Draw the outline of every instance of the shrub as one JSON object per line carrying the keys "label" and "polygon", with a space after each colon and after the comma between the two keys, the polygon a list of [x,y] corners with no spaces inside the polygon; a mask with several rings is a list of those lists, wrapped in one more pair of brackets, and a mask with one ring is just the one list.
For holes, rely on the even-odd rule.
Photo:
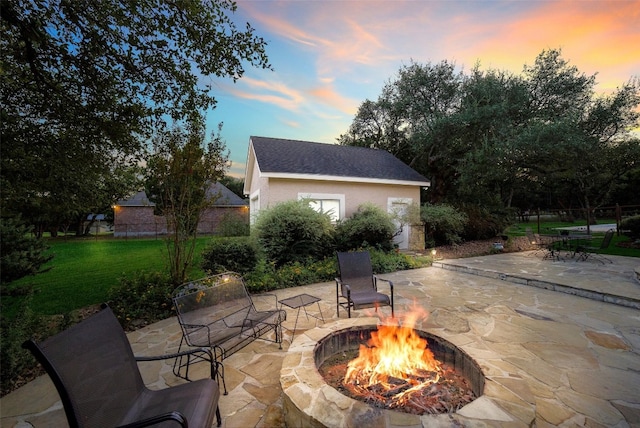
{"label": "shrub", "polygon": [[386,253],[382,251],[370,250],[370,254],[373,272],[379,274],[387,273],[410,269],[417,267],[419,263],[412,257],[404,254],[392,252],[390,253]]}
{"label": "shrub", "polygon": [[15,317],[9,320],[3,316],[0,329],[1,335],[0,357],[2,362],[0,366],[2,395],[15,389],[15,387],[19,386],[20,378],[25,377],[26,372],[35,370],[36,362],[29,352],[21,347],[22,343],[26,340],[36,335],[35,333],[40,327],[41,323],[39,319],[30,308],[31,294],[21,300],[20,308]]}
{"label": "shrub", "polygon": [[425,238],[425,243],[426,247],[430,247],[442,245],[448,245],[458,243],[462,240],[461,236],[469,220],[466,214],[447,204],[426,204],[421,207],[420,213],[420,217],[424,224],[427,235]]}
{"label": "shrub", "polygon": [[621,221],[620,225],[620,229],[625,231],[624,234],[632,239],[640,239],[640,215],[627,218]]}
{"label": "shrub", "polygon": [[480,240],[493,238],[502,234],[502,231],[509,225],[511,221],[508,216],[507,212],[493,212],[481,207],[473,205],[463,206],[462,209],[466,214],[468,218],[462,237],[466,240]]}
{"label": "shrub", "polygon": [[339,223],[336,227],[337,246],[339,250],[344,251],[360,248],[376,248],[385,251],[389,251],[393,249],[393,237],[397,229],[390,215],[371,203],[367,203],[360,206],[356,212],[349,218]]}
{"label": "shrub", "polygon": [[174,287],[170,276],[157,272],[138,271],[130,277],[122,277],[118,285],[109,290],[108,297],[110,306],[124,328],[130,330],[167,318],[173,315],[171,296]]}
{"label": "shrub", "polygon": [[222,217],[218,226],[217,231],[218,235],[226,237],[248,236],[250,232],[250,228],[248,220],[238,213],[225,213]]}
{"label": "shrub", "polygon": [[328,257],[322,260],[305,263],[296,262],[279,267],[265,262],[260,262],[254,271],[248,273],[245,277],[249,291],[255,293],[304,285],[333,280],[337,273],[337,263],[333,257]]}
{"label": "shrub", "polygon": [[332,252],[333,246],[333,228],[330,218],[327,214],[316,212],[306,200],[295,200],[280,203],[269,209],[260,212],[255,225],[256,236],[269,261],[275,262],[276,267],[295,262],[307,262],[307,260],[320,260]]}
{"label": "shrub", "polygon": [[227,271],[233,271],[242,274],[244,274],[254,269],[257,265],[258,259],[256,247],[252,240],[248,238],[214,238],[202,252],[202,261],[201,265],[202,269],[213,274],[220,273]]}
{"label": "shrub", "polygon": [[53,255],[45,254],[48,248],[42,239],[38,239],[30,235],[33,228],[25,225],[20,219],[10,218],[0,218],[0,241],[2,244],[0,247],[0,283],[4,285],[8,283],[29,275],[34,275],[49,270],[41,267],[52,259]]}

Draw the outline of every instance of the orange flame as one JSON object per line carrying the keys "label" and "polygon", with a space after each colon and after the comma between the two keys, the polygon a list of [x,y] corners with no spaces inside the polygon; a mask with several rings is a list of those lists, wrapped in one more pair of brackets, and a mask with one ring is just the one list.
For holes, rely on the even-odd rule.
{"label": "orange flame", "polygon": [[[427,346],[427,340],[420,337],[414,329],[415,322],[420,313],[414,311],[408,315],[405,325],[391,324],[378,326],[378,330],[371,333],[371,337],[365,345],[360,345],[358,357],[349,362],[347,368],[343,384],[359,384],[363,386],[381,384],[390,390],[394,387],[388,383],[391,378],[408,380],[416,372],[434,372],[438,373],[442,370],[441,365]],[[428,383],[436,383],[439,379],[439,375],[435,375]],[[422,388],[425,384],[419,384],[416,388]]]}

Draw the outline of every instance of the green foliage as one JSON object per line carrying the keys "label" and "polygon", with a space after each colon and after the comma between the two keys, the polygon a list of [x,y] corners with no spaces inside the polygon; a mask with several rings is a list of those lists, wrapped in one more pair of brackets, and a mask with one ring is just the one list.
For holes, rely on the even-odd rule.
{"label": "green foliage", "polygon": [[371,249],[369,251],[371,259],[372,267],[374,273],[377,274],[389,273],[404,270],[422,267],[430,264],[430,260],[418,260],[410,256],[401,253],[393,252],[387,252]]}
{"label": "green foliage", "polygon": [[244,274],[253,270],[256,266],[258,262],[258,257],[255,243],[249,238],[214,238],[202,252],[202,260],[201,265],[202,269],[213,274],[231,271]]}
{"label": "green foliage", "polygon": [[220,179],[220,183],[226,187],[239,197],[245,199],[243,188],[244,190],[244,179],[240,178],[233,177],[228,175],[226,175]]}
{"label": "green foliage", "polygon": [[33,228],[25,225],[19,220],[14,218],[0,218],[0,284],[4,285],[21,278],[43,272],[49,269],[43,269],[43,265],[52,259],[54,255],[46,254],[48,248],[43,240],[35,238],[31,234]]}
{"label": "green foliage", "polygon": [[278,267],[273,264],[262,261],[256,266],[256,269],[246,275],[247,286],[251,293],[255,293],[316,283],[329,281],[335,278],[337,270],[336,262],[333,258],[329,257],[322,260],[314,261],[308,261],[307,263],[295,262]]}
{"label": "green foliage", "polygon": [[0,14],[2,65],[0,140],[0,183],[3,214],[19,212],[30,222],[57,227],[57,223],[83,217],[123,190],[124,186],[113,186],[113,178],[121,167],[137,164],[151,133],[165,126],[165,120],[192,120],[216,105],[211,81],[226,77],[234,81],[242,77],[246,66],[270,69],[265,50],[266,43],[249,24],[244,25],[232,16],[237,7],[233,1],[201,0],[181,2],[121,2],[109,0],[75,1],[3,0]]}
{"label": "green foliage", "polygon": [[[585,75],[563,58],[558,48],[541,51],[533,65],[525,65],[522,75],[496,70],[481,70],[478,65],[468,73],[457,72],[455,65],[445,60],[435,64],[410,63],[401,67],[395,78],[385,85],[377,101],[364,100],[348,132],[339,138],[341,143],[387,150],[431,180],[426,196],[431,203],[472,204],[492,209],[503,209],[514,205],[527,209],[553,204],[588,208],[602,205],[621,184],[632,188],[625,177],[628,172],[637,169],[637,160],[640,156],[640,143],[631,130],[638,128],[640,115],[640,79],[633,77],[610,94],[598,95],[595,75]],[[488,225],[478,225],[477,229],[486,229]],[[615,200],[623,204],[631,201]]]}
{"label": "green foliage", "polygon": [[225,144],[220,138],[221,124],[217,132],[208,143],[204,144],[204,119],[189,123],[188,129],[175,128],[169,131],[159,133],[155,146],[156,152],[148,159],[146,182],[146,190],[150,200],[154,202],[157,213],[165,217],[168,231],[167,246],[171,279],[176,286],[184,282],[189,268],[192,262],[198,227],[202,213],[215,202],[216,197],[208,192],[210,186],[224,175],[224,171],[228,168],[228,155]]}
{"label": "green foliage", "polygon": [[620,225],[620,229],[629,232],[625,232],[625,235],[633,239],[640,239],[640,215],[636,216],[630,217],[621,221]]}
{"label": "green foliage", "polygon": [[466,214],[447,204],[424,204],[420,210],[420,217],[425,226],[426,232],[425,243],[426,247],[455,244],[461,241],[461,236],[469,219]]}
{"label": "green foliage", "polygon": [[314,210],[306,200],[293,200],[280,203],[271,208],[261,211],[256,220],[255,226],[256,236],[260,245],[264,250],[268,260],[277,266],[281,266],[288,263],[299,262],[303,263],[309,260],[319,260],[331,253],[334,228],[328,215]]}
{"label": "green foliage", "polygon": [[237,213],[225,213],[220,220],[216,233],[220,236],[229,237],[248,236],[250,233],[250,226],[247,218]]}
{"label": "green foliage", "polygon": [[366,203],[358,207],[357,211],[350,217],[338,223],[336,227],[336,238],[337,246],[340,251],[345,251],[362,247],[371,248],[375,248],[386,251],[390,251],[393,247],[393,237],[396,232],[396,228],[390,215],[378,207],[370,203]]}
{"label": "green foliage", "polygon": [[501,235],[504,230],[511,222],[506,212],[492,212],[485,208],[475,205],[467,205],[462,208],[468,218],[468,222],[466,223],[462,237],[465,241],[489,239]]}
{"label": "green foliage", "polygon": [[20,376],[27,370],[33,370],[35,365],[35,361],[29,352],[21,348],[22,343],[33,336],[41,324],[40,317],[36,316],[30,307],[31,296],[27,296],[21,303],[20,308],[15,317],[11,319],[7,318],[3,311],[1,321],[1,335],[0,358],[0,367],[2,395],[13,390]]}
{"label": "green foliage", "polygon": [[128,276],[122,277],[119,284],[110,289],[108,293],[109,304],[115,314],[124,328],[129,330],[141,327],[169,317],[174,314],[172,307],[171,294],[174,288],[171,278],[164,273],[139,271]]}

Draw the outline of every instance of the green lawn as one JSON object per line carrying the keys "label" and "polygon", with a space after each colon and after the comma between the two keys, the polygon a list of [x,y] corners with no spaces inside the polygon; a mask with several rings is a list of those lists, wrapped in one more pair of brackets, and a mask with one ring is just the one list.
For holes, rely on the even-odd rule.
{"label": "green lawn", "polygon": [[[69,311],[105,301],[109,289],[118,283],[119,278],[139,270],[168,272],[165,241],[161,239],[70,239],[58,238],[49,240],[50,252],[56,256],[46,267],[52,267],[51,271],[31,277],[24,278],[11,284],[12,287],[27,284],[33,284],[35,291],[32,308],[36,313],[44,315],[63,314]],[[196,246],[194,265],[189,275],[194,278],[204,276],[204,272],[200,268],[200,255],[210,237],[198,238]],[[12,298],[5,298],[2,309],[11,309]]]}
{"label": "green lawn", "polygon": [[[629,238],[615,234],[608,249],[601,252],[604,254],[633,257],[640,257],[640,249],[629,248],[616,245],[622,242],[628,242]],[[540,233],[545,234],[552,234],[557,233],[557,228],[567,227],[586,226],[586,222],[582,222],[578,221],[570,223],[568,222],[546,221],[540,223]],[[538,224],[533,220],[527,223],[517,223],[509,227],[506,232],[508,236],[525,236],[527,228],[531,228],[535,233],[538,229]],[[594,246],[600,245],[601,241],[604,236],[604,232],[592,232]],[[607,219],[603,219],[598,221],[601,224],[615,224],[615,220]]]}
{"label": "green lawn", "polygon": [[[166,259],[166,245],[164,239],[101,239],[53,238],[49,240],[50,250],[56,257],[48,264],[53,268],[48,272],[32,277],[24,278],[11,284],[12,287],[32,283],[36,292],[31,307],[37,315],[65,314],[73,310],[105,301],[109,289],[118,283],[119,278],[139,270],[164,272],[168,271]],[[195,254],[194,265],[189,276],[194,279],[206,275],[200,268],[200,254],[212,237],[198,238]],[[640,250],[619,247],[615,244],[628,238],[615,236],[613,242],[606,254],[640,257]],[[507,230],[509,236],[523,236],[527,227],[537,230],[537,223],[518,223]],[[546,222],[541,224],[541,233],[551,233],[555,227],[572,226],[580,226],[579,223]],[[15,309],[16,297],[3,297],[2,308],[9,316]],[[602,234],[594,234],[594,243],[598,244]]]}

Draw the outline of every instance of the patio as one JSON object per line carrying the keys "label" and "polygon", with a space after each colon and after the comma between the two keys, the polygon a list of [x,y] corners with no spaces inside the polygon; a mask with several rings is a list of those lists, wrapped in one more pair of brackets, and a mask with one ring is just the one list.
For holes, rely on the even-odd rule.
{"label": "patio", "polygon": [[[549,261],[525,252],[435,262],[433,267],[382,275],[395,283],[396,314],[400,315],[416,303],[431,312],[420,328],[443,338],[463,349],[480,364],[488,381],[491,400],[478,400],[463,409],[477,426],[597,426],[637,426],[640,422],[640,286],[636,276],[640,259],[612,256],[613,264],[604,266],[598,262]],[[282,351],[275,342],[257,341],[225,360],[227,396],[221,396],[220,405],[224,427],[284,427],[282,390],[280,384],[280,372],[290,344],[291,331],[286,331]],[[48,377],[43,376],[0,399],[1,427],[65,427],[66,421],[59,398]],[[137,354],[158,354],[175,351],[180,339],[180,329],[174,317],[131,333],[129,337]],[[336,321],[335,283],[329,282],[276,291],[280,300],[305,292],[321,298],[320,304],[325,322]],[[181,382],[173,376],[170,365],[154,362],[141,365],[146,382],[159,388]],[[304,330],[322,326],[320,319],[300,317],[295,336],[304,336]],[[285,327],[293,328],[296,313],[290,309]],[[361,309],[352,313],[352,317],[369,317],[373,312]],[[201,377],[207,376],[206,367],[201,367]],[[441,417],[437,425],[449,426]],[[383,308],[382,313],[388,316],[390,308]],[[342,310],[339,318],[347,318]]]}

